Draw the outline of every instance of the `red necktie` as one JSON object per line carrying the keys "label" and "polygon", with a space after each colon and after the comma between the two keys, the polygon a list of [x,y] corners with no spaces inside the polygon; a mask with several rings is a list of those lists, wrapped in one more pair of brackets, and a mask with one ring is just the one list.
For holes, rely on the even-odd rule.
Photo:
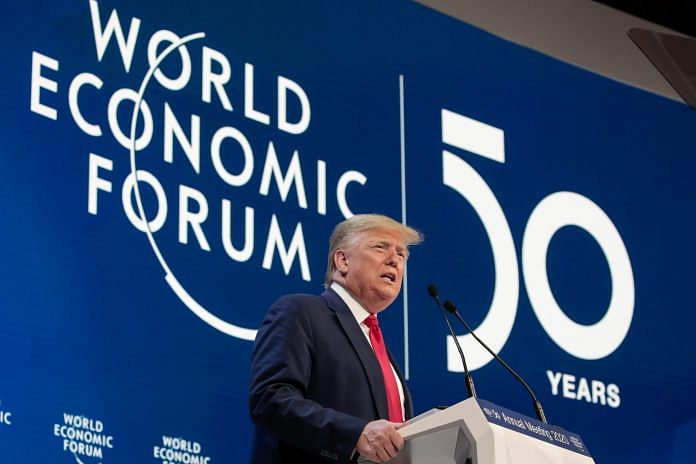
{"label": "red necktie", "polygon": [[369,328],[370,341],[382,371],[388,403],[389,420],[393,422],[403,422],[401,402],[398,388],[382,335],[377,319],[374,315],[371,315],[364,320],[365,325]]}

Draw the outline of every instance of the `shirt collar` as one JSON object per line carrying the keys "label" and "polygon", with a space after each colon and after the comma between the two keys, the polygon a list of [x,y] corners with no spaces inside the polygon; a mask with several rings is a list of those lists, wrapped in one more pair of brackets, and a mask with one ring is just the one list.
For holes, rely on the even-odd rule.
{"label": "shirt collar", "polygon": [[336,282],[334,281],[330,286],[346,304],[355,318],[358,324],[362,324],[365,319],[370,316],[371,313],[364,308],[350,293],[350,292]]}

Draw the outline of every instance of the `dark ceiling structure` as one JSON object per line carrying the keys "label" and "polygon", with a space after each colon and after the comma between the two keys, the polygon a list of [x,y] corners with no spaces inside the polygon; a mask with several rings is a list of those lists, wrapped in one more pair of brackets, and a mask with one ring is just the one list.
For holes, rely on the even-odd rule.
{"label": "dark ceiling structure", "polygon": [[600,3],[624,12],[641,18],[696,38],[696,1],[692,0],[594,0]]}

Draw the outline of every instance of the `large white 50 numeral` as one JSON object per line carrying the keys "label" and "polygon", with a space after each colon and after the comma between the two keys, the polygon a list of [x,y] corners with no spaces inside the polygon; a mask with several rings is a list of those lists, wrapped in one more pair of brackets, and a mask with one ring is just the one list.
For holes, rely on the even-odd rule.
{"label": "large white 50 numeral", "polygon": [[[608,356],[620,346],[629,330],[633,315],[635,294],[633,274],[628,253],[618,231],[607,215],[590,199],[573,192],[556,192],[543,199],[532,212],[525,230],[522,247],[523,276],[531,305],[543,328],[556,344],[570,354],[581,359],[594,360]],[[488,314],[475,330],[478,336],[485,340],[494,352],[499,353],[510,336],[515,319],[519,293],[519,275],[516,252],[510,229],[499,202],[483,178],[466,162],[450,152],[442,150],[443,184],[453,189],[468,201],[481,220],[490,242],[495,266],[494,294]],[[608,262],[611,277],[612,293],[608,310],[601,320],[591,325],[579,324],[567,317],[555,300],[549,284],[546,265],[548,247],[552,238],[560,228],[572,225],[584,229],[597,241]],[[442,142],[499,162],[505,163],[503,130],[443,109],[442,114]],[[493,358],[469,335],[458,336],[471,370],[485,366]],[[449,371],[462,372],[463,367],[452,337],[447,336],[447,365]]]}
{"label": "large white 50 numeral", "polygon": [[[502,349],[510,334],[515,320],[519,291],[519,277],[516,252],[510,229],[500,205],[490,188],[477,172],[467,163],[450,152],[442,151],[443,169],[443,183],[456,191],[469,202],[481,220],[490,241],[495,269],[495,281],[494,292],[489,312],[476,331],[477,335],[488,343],[490,348],[497,353]],[[463,350],[466,354],[468,367],[473,370],[485,366],[493,357],[479,345],[470,334],[458,337]],[[462,363],[452,337],[447,336],[447,363],[449,371],[463,371]]]}

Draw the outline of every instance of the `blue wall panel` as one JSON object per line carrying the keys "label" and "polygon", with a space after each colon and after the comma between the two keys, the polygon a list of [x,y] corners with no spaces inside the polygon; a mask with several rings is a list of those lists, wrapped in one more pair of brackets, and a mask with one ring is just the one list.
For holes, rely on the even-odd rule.
{"label": "blue wall panel", "polygon": [[[0,78],[0,406],[0,456],[6,461],[107,463],[176,461],[176,450],[207,462],[246,462],[253,428],[245,411],[251,338],[269,304],[285,292],[321,292],[327,240],[333,226],[351,212],[381,212],[407,221],[425,233],[426,241],[412,252],[408,270],[408,297],[401,296],[382,317],[388,342],[407,372],[418,412],[465,398],[462,377],[448,357],[444,326],[424,287],[431,282],[460,307],[472,326],[487,320],[502,355],[526,377],[544,404],[549,420],[581,435],[598,462],[690,462],[696,412],[692,299],[694,283],[694,112],[687,107],[546,57],[409,2],[291,4],[287,2],[141,2],[81,1],[2,5],[0,32],[4,64]],[[474,372],[480,397],[532,415],[529,399],[495,363],[485,363]],[[152,136],[131,156],[129,139],[133,101],[158,52],[187,35],[189,40],[166,57],[158,69],[171,79],[183,74],[180,86],[154,76],[142,93],[150,114],[139,120],[136,135],[151,123]],[[132,170],[139,169],[142,205],[153,231],[140,231]],[[199,143],[199,161],[190,162],[178,137]],[[545,279],[562,313],[548,304]],[[279,88],[288,105],[279,109]]]}

